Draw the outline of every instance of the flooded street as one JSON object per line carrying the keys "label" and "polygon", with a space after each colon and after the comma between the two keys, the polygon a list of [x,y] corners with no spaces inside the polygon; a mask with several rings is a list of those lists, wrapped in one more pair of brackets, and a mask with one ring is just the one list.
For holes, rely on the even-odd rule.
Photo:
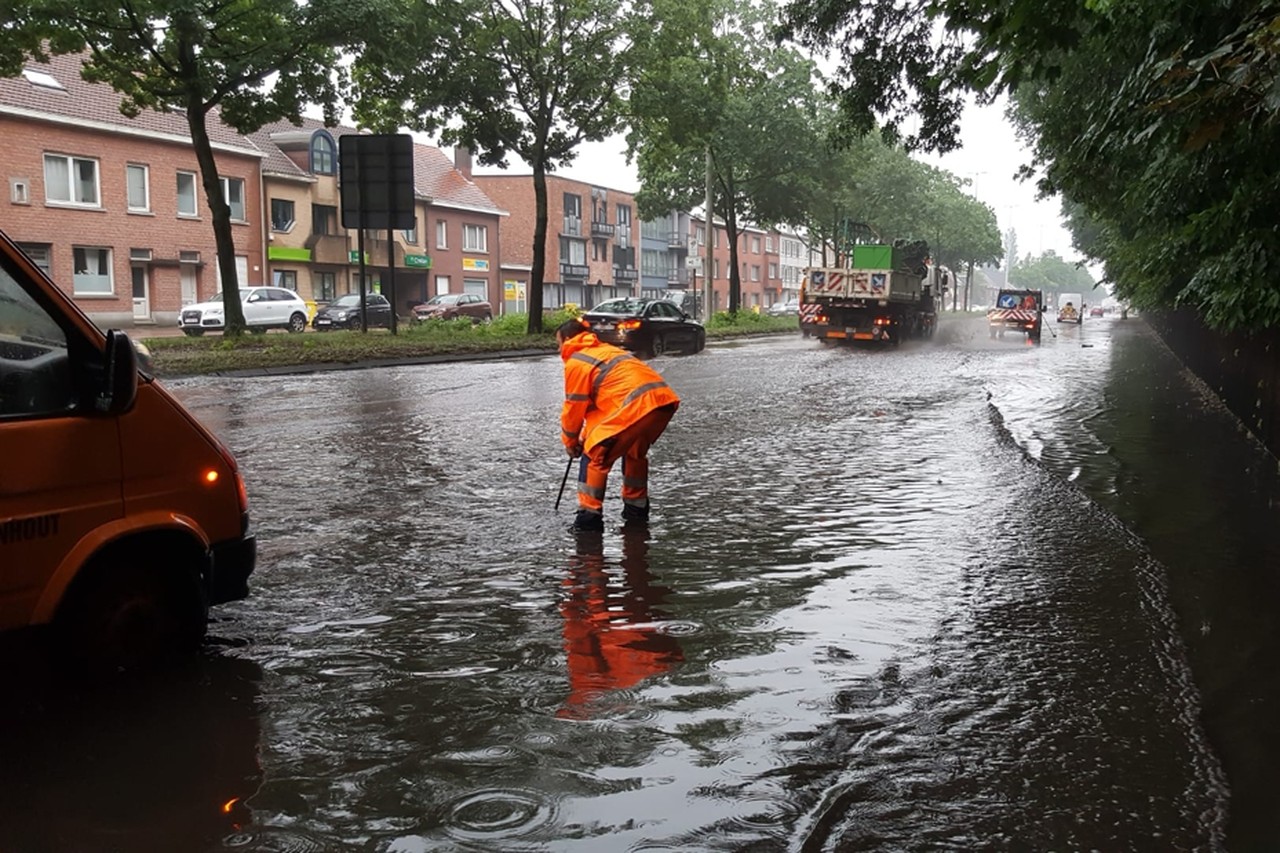
{"label": "flooded street", "polygon": [[7,727],[0,851],[46,851],[731,851],[959,849],[1246,850],[1274,837],[1270,774],[1280,747],[1269,725],[1280,709],[1273,616],[1279,562],[1276,465],[1221,412],[1139,321],[1104,318],[1046,336],[1041,347],[988,339],[981,321],[950,321],[933,341],[887,350],[832,348],[795,336],[714,345],[698,356],[653,361],[685,402],[651,455],[652,521],[647,535],[621,531],[618,470],[610,479],[604,536],[570,536],[574,484],[553,511],[566,460],[558,438],[563,369],[558,358],[444,364],[277,377],[184,379],[165,384],[235,452],[246,475],[260,552],[250,599],[217,609],[205,659],[165,683],[65,696],[21,697]]}

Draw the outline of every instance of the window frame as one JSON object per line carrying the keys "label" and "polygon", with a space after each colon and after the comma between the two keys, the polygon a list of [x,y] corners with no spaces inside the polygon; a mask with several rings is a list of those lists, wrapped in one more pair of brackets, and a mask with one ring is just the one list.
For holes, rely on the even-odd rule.
{"label": "window frame", "polygon": [[[463,236],[462,251],[476,253],[488,253],[487,242],[487,225],[464,223],[462,227]],[[478,241],[472,241],[472,235],[480,237]]]}
{"label": "window frame", "polygon": [[[102,209],[101,176],[100,161],[96,158],[45,152],[42,158],[46,204],[54,206],[87,209]],[[93,164],[94,176],[94,198],[92,202],[79,201],[75,199],[75,166],[77,162]],[[64,162],[67,167],[67,199],[57,199],[50,196],[50,182],[49,165],[51,160]]]}
{"label": "window frame", "polygon": [[[115,297],[114,260],[114,254],[111,247],[103,246],[90,246],[72,245],[72,279],[73,297]],[[77,252],[91,251],[105,253],[106,263],[106,275],[107,287],[106,291],[98,290],[86,290],[81,288],[80,283],[81,274],[77,272]]]}
{"label": "window frame", "polygon": [[[149,165],[137,163],[126,163],[126,206],[129,213],[151,213]],[[130,176],[133,170],[140,170],[142,175],[142,184],[143,202],[140,207],[133,204]]]}
{"label": "window frame", "polygon": [[436,249],[449,249],[448,240],[448,220],[444,219],[436,219]]}
{"label": "window frame", "polygon": [[[231,208],[231,218],[233,222],[243,223],[247,222],[247,209],[246,180],[241,177],[232,177],[219,175],[219,179],[223,195],[223,201]],[[233,183],[238,183],[240,188],[240,216],[236,215],[235,207],[230,198],[230,188]]]}
{"label": "window frame", "polygon": [[[176,199],[177,215],[181,217],[194,218],[199,216],[199,183],[197,173],[184,170],[176,170]],[[191,194],[192,208],[189,212],[182,209],[182,181],[184,177],[191,179]]]}
{"label": "window frame", "polygon": [[[278,233],[290,233],[297,224],[296,211],[296,204],[295,200],[278,198],[273,197],[270,200],[271,231]],[[290,217],[286,223],[283,223],[283,227],[277,223],[276,208],[277,203],[289,206]]]}
{"label": "window frame", "polygon": [[[308,149],[309,163],[309,169],[312,174],[331,176],[337,175],[337,147],[332,136],[327,131],[317,130],[312,136]],[[321,157],[317,157],[317,151],[322,148]],[[324,161],[322,166],[317,166],[317,161]]]}

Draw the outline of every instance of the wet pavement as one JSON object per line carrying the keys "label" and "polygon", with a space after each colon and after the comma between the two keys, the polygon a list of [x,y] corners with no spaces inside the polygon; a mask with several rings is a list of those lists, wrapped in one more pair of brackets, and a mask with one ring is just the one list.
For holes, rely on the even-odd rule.
{"label": "wet pavement", "polygon": [[[163,682],[21,695],[10,704],[0,850],[533,851],[1024,849],[1260,849],[1274,834],[1268,771],[1280,750],[1269,728],[1280,694],[1271,616],[1278,559],[1276,461],[1251,442],[1138,321],[1107,318],[1057,330],[1038,347],[988,339],[979,321],[950,321],[933,341],[889,350],[830,348],[796,336],[716,345],[697,356],[654,361],[685,402],[651,455],[653,516],[648,534],[567,535],[573,496],[552,511],[566,462],[557,437],[562,368],[556,357],[249,379],[186,379],[165,383],[238,454],[262,547],[251,599],[218,609],[205,658]],[[605,513],[620,512],[615,471]]]}

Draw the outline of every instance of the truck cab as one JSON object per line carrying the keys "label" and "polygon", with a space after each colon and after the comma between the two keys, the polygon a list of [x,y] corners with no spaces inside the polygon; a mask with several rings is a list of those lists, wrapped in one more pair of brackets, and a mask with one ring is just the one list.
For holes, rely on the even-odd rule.
{"label": "truck cab", "polygon": [[1038,290],[1001,289],[998,293],[995,305],[987,314],[990,338],[1003,338],[1007,332],[1025,335],[1028,340],[1039,344],[1041,338],[1044,304],[1043,292]]}
{"label": "truck cab", "polygon": [[235,459],[223,444],[148,375],[140,373],[134,344],[120,331],[103,332],[0,231],[0,509],[0,636],[24,631],[52,632],[56,648],[77,661],[116,669],[147,666],[194,649],[204,636],[209,606],[246,597],[257,548],[250,529],[246,489]]}

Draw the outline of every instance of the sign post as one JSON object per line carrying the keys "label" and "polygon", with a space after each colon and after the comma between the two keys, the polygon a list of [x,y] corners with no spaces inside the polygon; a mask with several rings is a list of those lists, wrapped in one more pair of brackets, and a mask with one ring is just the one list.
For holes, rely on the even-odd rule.
{"label": "sign post", "polygon": [[358,230],[361,326],[368,331],[366,295],[364,228],[387,230],[388,286],[391,308],[391,333],[397,335],[397,319],[395,284],[395,251],[394,230],[411,229],[416,225],[414,206],[413,139],[407,134],[349,134],[339,137],[339,158],[343,228]]}

